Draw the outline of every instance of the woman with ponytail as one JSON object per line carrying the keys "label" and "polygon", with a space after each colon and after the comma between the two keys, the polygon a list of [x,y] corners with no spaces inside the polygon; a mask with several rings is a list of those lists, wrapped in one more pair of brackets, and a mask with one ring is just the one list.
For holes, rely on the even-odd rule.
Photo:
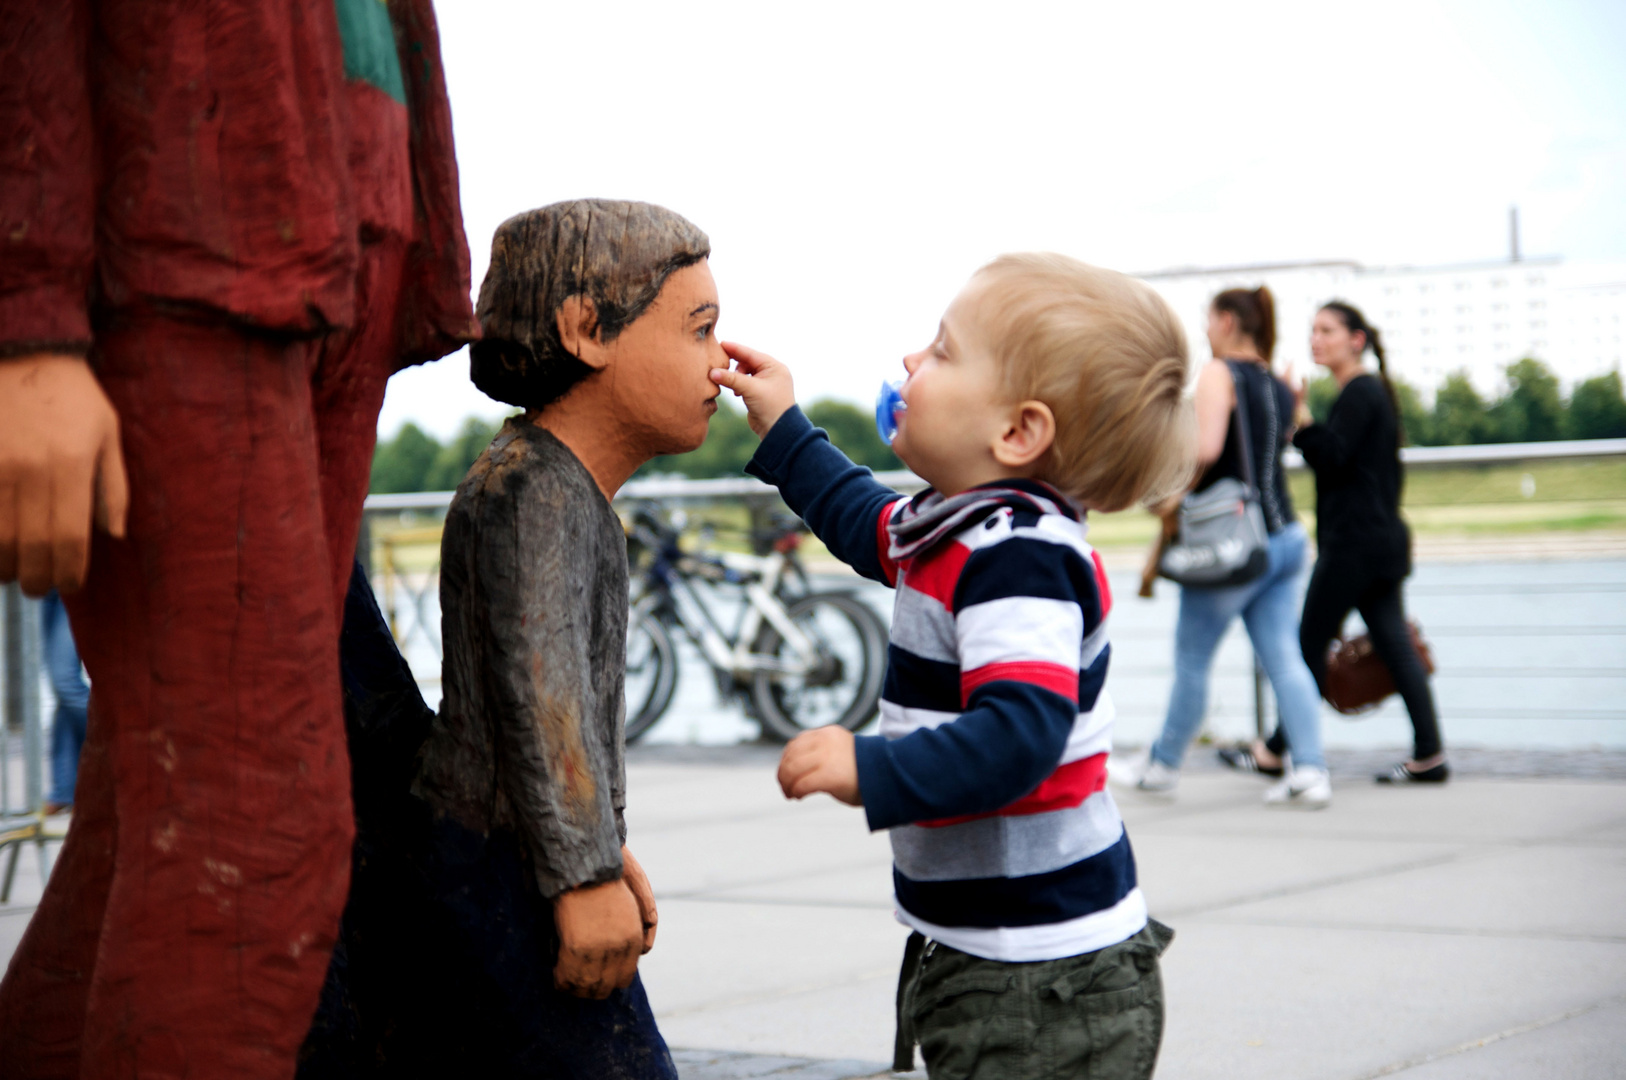
{"label": "woman with ponytail", "polygon": [[[1374,648],[1390,672],[1409,713],[1414,731],[1413,756],[1375,777],[1379,783],[1441,783],[1449,777],[1428,675],[1408,633],[1402,599],[1402,582],[1410,573],[1410,534],[1399,512],[1403,475],[1398,452],[1403,435],[1395,392],[1387,373],[1381,338],[1356,307],[1334,300],[1317,311],[1311,341],[1314,362],[1327,369],[1341,388],[1324,424],[1314,422],[1300,397],[1296,419],[1299,427],[1293,439],[1316,476],[1318,557],[1306,596],[1300,630],[1302,653],[1319,686],[1325,682],[1328,649],[1351,610],[1360,610]],[[1220,752],[1229,765],[1270,773],[1281,768],[1281,753],[1294,742],[1293,734],[1279,729],[1269,743]],[[1376,376],[1366,370],[1362,360],[1369,349],[1377,360]]]}
{"label": "woman with ponytail", "polygon": [[[1214,359],[1202,369],[1195,389],[1199,475],[1192,490],[1201,492],[1222,478],[1254,479],[1268,534],[1268,561],[1263,575],[1241,584],[1212,587],[1182,586],[1175,647],[1175,680],[1161,734],[1151,748],[1137,759],[1108,765],[1111,778],[1145,792],[1173,794],[1183,757],[1206,712],[1208,675],[1220,640],[1240,615],[1276,694],[1279,714],[1293,744],[1293,769],[1265,793],[1268,804],[1320,808],[1330,804],[1331,788],[1320,750],[1320,702],[1317,688],[1299,650],[1296,583],[1307,556],[1308,538],[1295,516],[1282,471],[1281,455],[1292,427],[1293,393],[1269,369],[1275,338],[1274,304],[1268,288],[1227,290],[1214,297],[1209,313],[1208,337]],[[1238,399],[1245,402],[1246,424],[1238,424]]]}

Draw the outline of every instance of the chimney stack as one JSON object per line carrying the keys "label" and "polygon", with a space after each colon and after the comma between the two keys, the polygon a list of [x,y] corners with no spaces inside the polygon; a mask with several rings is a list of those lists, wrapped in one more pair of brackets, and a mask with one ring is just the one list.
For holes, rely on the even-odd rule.
{"label": "chimney stack", "polygon": [[1510,261],[1516,263],[1521,261],[1519,225],[1519,214],[1517,206],[1511,206],[1509,212]]}

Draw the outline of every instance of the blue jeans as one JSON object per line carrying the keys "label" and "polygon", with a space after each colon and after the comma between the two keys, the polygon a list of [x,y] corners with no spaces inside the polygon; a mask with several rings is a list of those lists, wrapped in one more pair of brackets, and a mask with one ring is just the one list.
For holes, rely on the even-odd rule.
{"label": "blue jeans", "polygon": [[1239,613],[1274,691],[1282,730],[1286,732],[1295,765],[1324,767],[1320,733],[1320,694],[1298,646],[1298,606],[1293,584],[1306,559],[1307,541],[1303,526],[1295,522],[1269,538],[1269,563],[1262,577],[1242,585],[1218,588],[1182,588],[1176,635],[1175,679],[1161,734],[1151,749],[1151,757],[1169,767],[1177,769],[1206,712],[1209,672],[1216,649],[1229,626]]}
{"label": "blue jeans", "polygon": [[89,688],[82,675],[81,665],[66,611],[57,592],[52,589],[42,601],[41,610],[43,645],[48,676],[57,702],[53,720],[51,743],[52,784],[47,801],[66,805],[73,803],[80,753],[86,734]]}

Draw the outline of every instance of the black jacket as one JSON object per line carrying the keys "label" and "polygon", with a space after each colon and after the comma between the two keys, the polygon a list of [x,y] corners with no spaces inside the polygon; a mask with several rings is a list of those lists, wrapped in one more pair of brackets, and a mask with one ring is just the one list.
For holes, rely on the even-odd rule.
{"label": "black jacket", "polygon": [[1398,509],[1404,479],[1398,453],[1398,422],[1387,393],[1377,376],[1361,375],[1349,381],[1335,401],[1326,421],[1299,430],[1292,438],[1316,476],[1317,540],[1321,558],[1359,566],[1379,577],[1401,578],[1410,572],[1410,535]]}

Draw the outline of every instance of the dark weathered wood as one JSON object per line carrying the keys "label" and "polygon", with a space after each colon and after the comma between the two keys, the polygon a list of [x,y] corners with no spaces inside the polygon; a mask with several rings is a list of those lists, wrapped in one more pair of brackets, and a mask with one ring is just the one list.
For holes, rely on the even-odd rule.
{"label": "dark weathered wood", "polygon": [[524,838],[543,896],[620,876],[624,835],[624,678],[628,583],[624,533],[618,519],[581,462],[549,432],[518,418],[511,420],[462,483],[448,513],[442,544],[441,598],[444,640],[443,705],[424,751],[416,791],[436,809],[476,832],[508,827]]}

